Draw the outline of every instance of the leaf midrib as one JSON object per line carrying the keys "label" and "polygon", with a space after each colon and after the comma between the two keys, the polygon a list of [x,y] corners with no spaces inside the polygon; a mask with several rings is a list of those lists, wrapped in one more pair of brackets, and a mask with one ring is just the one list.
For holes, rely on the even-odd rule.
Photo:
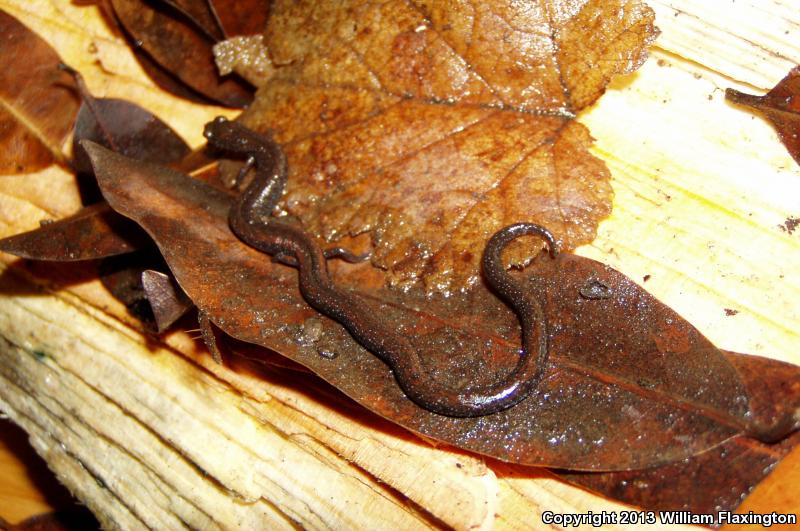
{"label": "leaf midrib", "polygon": [[57,162],[64,163],[66,158],[60,147],[54,146],[48,138],[36,124],[36,123],[24,114],[19,112],[9,101],[0,94],[0,108],[10,114],[14,120],[28,131],[44,146]]}

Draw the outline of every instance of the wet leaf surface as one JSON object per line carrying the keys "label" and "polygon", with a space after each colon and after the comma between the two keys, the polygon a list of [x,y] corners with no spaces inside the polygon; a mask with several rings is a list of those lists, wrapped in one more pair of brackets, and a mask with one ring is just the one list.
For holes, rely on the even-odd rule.
{"label": "wet leaf surface", "polygon": [[800,67],[795,67],[771,90],[765,96],[756,96],[744,93],[734,89],[728,88],[725,93],[726,99],[738,105],[743,105],[764,115],[777,131],[780,139],[796,162],[800,163]]}
{"label": "wet leaf surface", "polygon": [[193,24],[153,5],[136,0],[111,0],[114,12],[129,35],[158,63],[194,90],[219,103],[233,107],[243,107],[250,103],[253,92],[249,85],[235,76],[219,77],[211,49],[214,41],[196,30]]}
{"label": "wet leaf surface", "polygon": [[[266,32],[266,45],[278,71],[261,87],[256,100],[240,119],[253,130],[272,130],[289,158],[290,178],[283,208],[302,219],[304,227],[331,243],[369,232],[374,249],[373,264],[388,271],[390,283],[409,285],[422,278],[430,291],[453,291],[478,282],[480,250],[490,235],[511,222],[530,221],[550,228],[568,249],[593,240],[598,222],[610,212],[611,192],[607,167],[588,152],[592,141],[588,130],[572,118],[599,97],[612,76],[633,71],[644,60],[646,47],[656,36],[651,9],[637,2],[553,1],[531,4],[496,1],[477,4],[446,4],[396,1],[373,5],[275,1]],[[508,255],[515,264],[535,255],[536,244],[515,242]]]}
{"label": "wet leaf surface", "polygon": [[[229,196],[195,180],[162,167],[132,161],[96,146],[88,145],[99,182],[113,207],[143,225],[155,240],[182,288],[216,325],[236,338],[269,347],[304,365],[370,409],[418,433],[511,462],[592,470],[637,469],[689,457],[750,429],[755,434],[779,437],[784,420],[765,426],[749,423],[747,395],[735,370],[718,350],[679,316],[616,271],[594,261],[564,253],[554,260],[542,255],[523,273],[532,290],[545,304],[550,333],[550,365],[532,397],[508,410],[480,418],[456,419],[432,414],[404,398],[387,366],[356,344],[340,325],[310,310],[297,291],[297,272],[240,243],[227,228]],[[513,367],[519,347],[519,325],[512,311],[481,285],[459,296],[432,298],[413,290],[402,293],[361,283],[353,285],[368,311],[383,318],[387,325],[407,336],[430,363],[431,375],[455,389],[494,381]],[[612,296],[586,297],[587,286],[603,285]]]}
{"label": "wet leaf surface", "polygon": [[56,161],[63,162],[65,158],[62,152],[62,147],[72,127],[79,105],[71,77],[57,68],[61,61],[58,55],[47,43],[10,15],[0,10],[0,56],[3,66],[0,70],[0,174],[13,174],[31,172],[47,166]]}
{"label": "wet leaf surface", "polygon": [[[699,514],[715,514],[719,511],[733,511],[756,484],[769,474],[777,463],[800,443],[800,432],[796,432],[777,443],[765,444],[744,436],[737,436],[709,451],[682,461],[642,471],[599,473],[579,473],[559,472],[559,476],[570,481],[624,502],[653,510],[687,510]],[[800,367],[760,357],[725,352],[726,357],[740,375],[749,393],[751,414],[759,422],[767,424],[779,419],[789,420],[800,405]]]}

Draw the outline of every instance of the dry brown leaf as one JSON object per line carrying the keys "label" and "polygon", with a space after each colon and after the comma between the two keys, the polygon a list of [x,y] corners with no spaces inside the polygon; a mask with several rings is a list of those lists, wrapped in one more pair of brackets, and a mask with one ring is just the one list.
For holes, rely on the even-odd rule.
{"label": "dry brown leaf", "polygon": [[74,85],[70,76],[57,69],[61,60],[56,52],[42,39],[15,18],[0,10],[0,55],[3,65],[0,71],[0,174],[6,174],[30,172],[47,166],[55,161],[65,161],[62,146],[71,128],[78,110],[79,101],[74,92]]}
{"label": "dry brown leaf", "polygon": [[211,7],[207,2],[203,1],[199,2],[192,0],[160,0],[155,3],[165,4],[172,7],[178,13],[186,17],[198,29],[205,33],[211,40],[216,41],[223,39],[224,37],[216,16]]}
{"label": "dry brown leaf", "polygon": [[221,77],[216,69],[211,48],[214,42],[205,32],[198,29],[201,25],[190,22],[190,18],[179,16],[161,6],[136,0],[111,0],[111,4],[118,20],[130,36],[161,67],[192,89],[218,103],[232,107],[243,107],[252,100],[252,87],[235,77]]}
{"label": "dry brown leaf", "polygon": [[239,35],[251,35],[260,33],[264,30],[269,14],[269,0],[211,0],[209,4],[219,21],[226,36],[231,37]]}
{"label": "dry brown leaf", "polygon": [[[537,3],[389,2],[378,5],[278,1],[273,5],[265,41],[277,70],[242,119],[252,129],[272,129],[286,150],[291,171],[285,209],[301,218],[307,228],[330,241],[370,232],[374,247],[373,264],[388,270],[391,283],[407,284],[423,278],[429,290],[441,291],[463,288],[476,283],[480,253],[488,237],[503,225],[518,221],[533,221],[551,228],[567,249],[593,240],[598,222],[610,212],[611,194],[606,166],[588,152],[592,140],[586,128],[574,120],[575,114],[599,97],[611,76],[632,71],[644,61],[646,47],[656,36],[651,9],[636,1],[553,0]],[[517,264],[535,255],[537,250],[520,242],[507,255]]]}

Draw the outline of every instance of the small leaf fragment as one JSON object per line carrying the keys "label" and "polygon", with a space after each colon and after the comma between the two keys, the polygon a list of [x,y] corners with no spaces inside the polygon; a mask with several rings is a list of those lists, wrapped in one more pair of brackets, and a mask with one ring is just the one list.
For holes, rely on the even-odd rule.
{"label": "small leaf fragment", "polygon": [[151,307],[158,333],[165,331],[189,310],[193,305],[191,301],[175,282],[171,276],[157,271],[148,269],[142,272],[141,281],[146,297]]}
{"label": "small leaf fragment", "polygon": [[163,323],[159,322],[144,284],[145,272],[150,271],[168,271],[161,255],[152,246],[133,253],[105,258],[100,262],[98,270],[101,282],[111,294],[125,305],[130,313],[143,324],[148,331],[161,333],[160,324],[166,324],[166,319]]}
{"label": "small leaf fragment", "polygon": [[72,127],[79,105],[71,77],[57,68],[61,60],[51,46],[10,15],[0,9],[0,61],[3,65],[0,71],[0,174],[15,174],[35,171],[56,162],[65,162],[62,147]]}
{"label": "small leaf fragment", "polygon": [[274,66],[269,58],[268,51],[263,43],[263,34],[248,36],[237,36],[215,44],[213,48],[216,63],[222,75],[226,75],[234,71],[248,81],[257,80],[262,81],[269,78],[274,72]]}
{"label": "small leaf fragment", "polygon": [[76,261],[96,259],[128,253],[153,243],[139,226],[111,209],[107,203],[98,203],[84,208],[71,216],[55,221],[46,223],[36,229],[0,240],[0,250],[27,259],[55,261]]}
{"label": "small leaf fragment", "polygon": [[725,94],[726,99],[736,104],[748,107],[763,114],[776,130],[781,141],[795,161],[800,165],[800,65],[792,69],[779,83],[764,96],[756,96],[744,93],[731,88],[727,88]]}

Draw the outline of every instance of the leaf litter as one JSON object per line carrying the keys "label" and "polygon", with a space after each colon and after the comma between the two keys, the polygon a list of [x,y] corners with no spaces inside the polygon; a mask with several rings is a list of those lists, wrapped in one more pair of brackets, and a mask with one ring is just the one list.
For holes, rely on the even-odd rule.
{"label": "leaf litter", "polygon": [[[455,385],[498,377],[516,354],[519,341],[516,317],[482,287],[476,266],[485,240],[515,213],[554,228],[568,249],[594,237],[594,227],[611,206],[605,166],[586,152],[592,138],[573,116],[599,96],[612,75],[632,71],[644,59],[646,45],[655,37],[651,12],[640,3],[626,3],[624,10],[594,2],[564,2],[542,6],[550,31],[530,32],[524,23],[543,13],[516,13],[501,3],[475,7],[471,13],[455,13],[418,1],[409,11],[388,2],[380,13],[355,6],[343,15],[306,5],[275,2],[266,41],[276,67],[243,121],[254,128],[274,131],[295,167],[283,207],[325,240],[351,243],[368,234],[376,251],[374,263],[387,270],[392,284],[404,286],[406,291],[386,290],[384,275],[366,266],[334,267],[335,281],[358,288],[364,303],[419,339],[420,349],[441,350],[452,361],[436,370]],[[714,348],[686,322],[613,270],[589,260],[565,255],[557,265],[540,256],[522,274],[548,303],[548,319],[553,319],[556,349],[544,383],[531,400],[529,416],[552,423],[540,432],[506,412],[478,419],[459,419],[463,426],[435,429],[457,421],[422,411],[399,394],[389,371],[358,345],[337,324],[310,311],[298,295],[295,274],[225,235],[228,194],[181,180],[177,190],[172,176],[150,188],[167,204],[128,208],[154,234],[159,232],[164,253],[173,268],[182,261],[175,255],[216,242],[225,252],[203,263],[207,274],[233,277],[232,300],[219,300],[187,270],[177,280],[223,329],[256,344],[279,343],[279,348],[381,414],[416,431],[503,459],[591,470],[636,469],[660,464],[651,472],[594,472],[592,488],[647,507],[673,506],[663,493],[649,497],[621,488],[636,474],[668,484],[688,471],[723,466],[698,449],[720,444],[719,460],[739,450],[770,448],[771,464],[797,443],[793,437],[770,447],[745,435],[774,439],[797,427],[790,424],[797,399],[772,416],[756,415],[749,375],[770,364],[757,362],[738,378],[741,362]],[[541,85],[507,63],[504,69],[491,66],[499,26],[548,44],[552,63],[533,46],[520,52],[528,59],[540,59]],[[619,450],[634,439],[634,429],[617,433],[602,424],[621,420],[593,416],[621,395],[627,414],[639,415],[642,403],[666,408],[636,424],[647,432],[677,430],[662,439],[641,440],[640,456]],[[643,339],[613,336],[604,306],[620,299],[644,301]],[[720,492],[732,480],[741,493],[759,478],[717,478],[702,488]],[[505,253],[516,266],[533,260],[537,248],[529,242]],[[311,10],[311,29],[335,20],[334,30],[308,31],[296,20],[297,9]],[[180,210],[208,217],[196,227],[170,225]],[[657,353],[655,362],[624,356],[625,346],[641,341],[644,352]],[[545,444],[528,452],[523,438],[549,436]],[[140,164],[134,169],[149,179],[165,170]],[[600,28],[587,39],[576,30],[591,20]],[[498,48],[515,49],[514,32],[506,31]],[[566,267],[578,272],[564,279],[546,271]],[[558,191],[557,209],[537,193]],[[575,322],[587,325],[585,338],[574,338]],[[459,173],[479,183],[463,191]],[[373,390],[363,390],[363,374],[372,374]],[[122,163],[100,154],[100,167]],[[451,298],[431,297],[429,292],[463,293]],[[615,357],[621,354],[632,366],[615,367]],[[130,192],[122,183],[114,183],[116,196]],[[767,370],[763,381],[781,381]],[[462,352],[478,352],[477,357],[458,358]],[[560,212],[564,196],[572,210]],[[560,85],[561,95],[543,89]],[[398,185],[402,193],[380,192]],[[480,181],[482,170],[495,180]],[[587,304],[600,307],[597,318]],[[596,451],[586,441],[601,442]],[[655,455],[660,444],[668,454]],[[372,154],[388,154],[388,162]]]}

